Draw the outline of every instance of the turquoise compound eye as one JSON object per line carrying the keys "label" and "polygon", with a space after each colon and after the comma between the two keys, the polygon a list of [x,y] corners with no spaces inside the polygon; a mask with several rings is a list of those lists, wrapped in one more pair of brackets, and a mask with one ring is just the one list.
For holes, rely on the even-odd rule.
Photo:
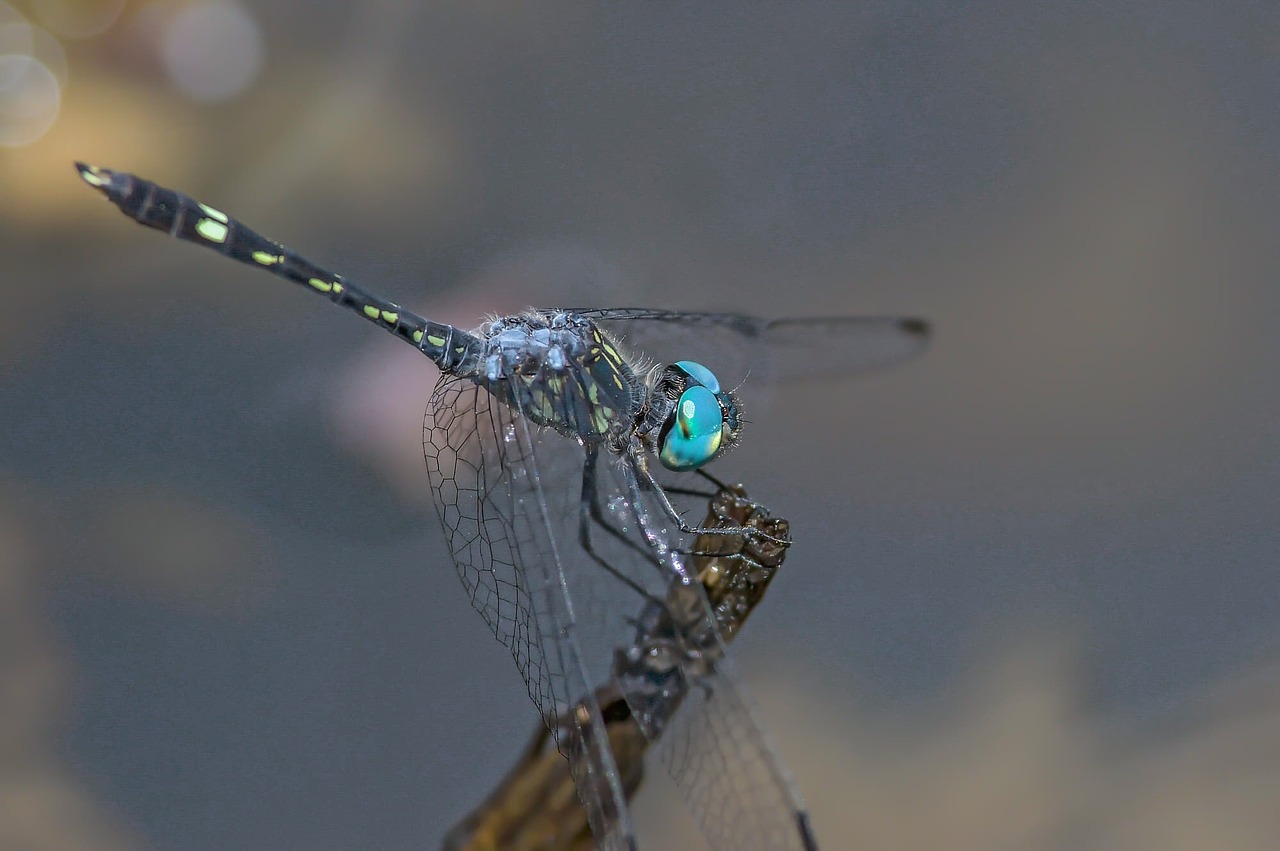
{"label": "turquoise compound eye", "polygon": [[723,417],[718,399],[713,392],[705,387],[694,385],[685,390],[680,397],[672,414],[672,421],[661,438],[660,462],[668,469],[679,471],[694,469],[710,461],[719,451],[722,439]]}
{"label": "turquoise compound eye", "polygon": [[717,378],[709,369],[698,363],[691,361],[679,361],[673,365],[680,369],[696,383],[700,384],[715,393],[720,393],[720,386]]}

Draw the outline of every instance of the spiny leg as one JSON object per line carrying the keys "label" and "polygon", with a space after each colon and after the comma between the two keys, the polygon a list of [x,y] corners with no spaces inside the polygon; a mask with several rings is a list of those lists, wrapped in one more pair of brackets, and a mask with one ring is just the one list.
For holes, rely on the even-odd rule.
{"label": "spiny leg", "polygon": [[[700,496],[711,500],[720,493],[732,493],[735,500],[743,502],[750,507],[752,513],[762,513],[767,516],[771,515],[769,508],[751,497],[741,485],[731,486],[705,470],[705,468],[697,468],[692,472],[716,486],[717,494],[704,494],[693,489],[667,487],[663,489],[669,494]],[[758,565],[754,558],[741,551],[733,554],[705,551],[690,550],[680,550],[685,555],[712,557],[727,557]],[[757,534],[753,538],[757,540],[763,539],[778,540],[756,529]]]}
{"label": "spiny leg", "polygon": [[[696,580],[689,573],[682,559],[667,559],[667,553],[679,552],[667,545],[665,535],[656,533],[652,528],[648,510],[643,499],[640,481],[637,475],[636,464],[633,457],[629,454],[624,456],[624,462],[620,468],[628,493],[638,528],[653,551],[653,557],[661,564],[669,564],[681,583],[687,586],[695,584]],[[683,522],[675,513],[668,500],[665,500],[667,509],[685,531]],[[661,490],[646,469],[649,484],[661,494]]]}
{"label": "spiny leg", "polygon": [[630,471],[638,491],[641,482],[655,493],[666,515],[676,523],[681,533],[694,535],[709,534],[732,536],[748,536],[764,539],[777,544],[786,545],[789,541],[783,540],[751,527],[739,526],[715,528],[708,528],[689,526],[671,502],[664,488],[656,479],[646,465],[638,464],[628,456],[628,463],[623,466]]}
{"label": "spiny leg", "polygon": [[705,478],[715,486],[716,490],[709,492],[695,488],[688,488],[677,486],[661,485],[662,490],[667,494],[672,494],[699,498],[701,500],[709,500],[713,498],[720,492],[729,492],[734,494],[735,498],[745,501],[752,509],[769,513],[768,507],[752,498],[743,491],[739,490],[739,486],[731,487],[701,468],[697,468],[691,472]]}
{"label": "spiny leg", "polygon": [[597,553],[591,541],[590,529],[592,520],[623,544],[632,548],[648,561],[660,567],[654,557],[609,523],[600,510],[596,485],[596,469],[599,453],[598,447],[593,445],[586,448],[580,507],[580,543],[584,551],[598,564],[613,576],[633,590],[648,602],[660,602],[635,581],[621,573],[605,559]]}

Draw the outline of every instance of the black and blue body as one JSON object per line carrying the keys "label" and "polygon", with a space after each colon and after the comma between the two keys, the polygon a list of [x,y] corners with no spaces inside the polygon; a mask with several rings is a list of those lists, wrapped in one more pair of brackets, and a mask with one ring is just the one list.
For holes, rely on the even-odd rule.
{"label": "black and blue body", "polygon": [[[771,360],[777,377],[851,371],[900,359],[923,349],[929,330],[922,321],[895,317],[767,320],[736,314],[598,308],[533,310],[488,321],[472,332],[433,321],[371,293],[191,197],[126,173],[77,164],[80,177],[135,221],[288,279],[361,316],[424,353],[443,373],[426,409],[423,452],[451,557],[473,606],[513,656],[536,706],[567,757],[594,834],[602,848],[635,848],[636,839],[594,691],[610,677],[651,736],[683,755],[666,766],[713,848],[816,849],[803,806],[743,695],[707,598],[688,565],[689,542],[708,535],[756,540],[769,535],[757,528],[689,526],[678,505],[686,494],[707,499],[697,488],[703,467],[740,441],[743,419],[736,394],[721,385],[722,365],[747,366],[764,380]],[[635,645],[637,603],[667,628],[671,653],[657,678],[614,667],[614,650]],[[696,601],[677,617],[661,615],[673,599]],[[672,358],[646,369],[643,354],[667,355]],[[572,720],[572,733],[561,736],[566,716]],[[689,694],[670,695],[673,681]]]}

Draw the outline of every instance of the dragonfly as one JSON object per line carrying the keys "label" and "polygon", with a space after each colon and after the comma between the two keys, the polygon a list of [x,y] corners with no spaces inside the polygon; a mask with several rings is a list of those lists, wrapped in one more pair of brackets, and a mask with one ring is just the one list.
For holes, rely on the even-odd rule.
{"label": "dragonfly", "polygon": [[[569,764],[548,743],[551,731],[540,723],[513,767],[486,801],[462,819],[445,837],[442,851],[587,851],[593,846],[588,817],[577,798]],[[747,528],[761,532],[760,536],[700,534],[687,554],[697,577],[697,587],[711,605],[717,627],[727,645],[762,599],[782,563],[790,545],[789,522],[749,498],[744,486],[717,483],[718,489],[710,496],[703,529]],[[598,687],[593,696],[606,726],[606,737],[628,801],[637,793],[643,778],[644,758],[650,744],[617,686],[613,681]],[[672,582],[665,608],[646,607],[637,619],[637,632],[633,644],[615,651],[615,677],[625,676],[638,659],[655,659],[672,639],[672,613],[698,611],[702,599],[691,588]],[[675,714],[688,692],[678,680],[667,685],[667,714]],[[572,736],[572,719],[563,718],[557,724]],[[589,746],[590,742],[572,741],[569,748]],[[580,705],[574,712],[583,713],[590,711]],[[677,672],[669,668],[664,674],[669,677]]]}
{"label": "dragonfly", "polygon": [[[353,283],[190,196],[127,173],[76,163],[78,174],[130,219],[294,282],[373,323],[420,351],[442,371],[424,415],[424,457],[445,541],[470,603],[511,654],[545,726],[568,764],[594,839],[602,849],[637,849],[623,781],[608,740],[608,726],[591,684],[611,678],[646,741],[663,740],[664,765],[712,848],[814,849],[818,846],[796,787],[752,710],[708,598],[685,555],[685,542],[705,535],[769,540],[766,532],[742,526],[697,527],[683,518],[706,499],[690,486],[711,462],[740,443],[746,419],[734,383],[820,379],[903,360],[926,347],[930,327],[921,319],[901,317],[766,319],[735,313],[705,313],[639,308],[554,308],[490,318],[471,332],[420,316]],[[613,650],[633,645],[638,603],[668,631],[667,642],[616,670]],[[678,612],[666,608],[673,584],[683,604]]]}

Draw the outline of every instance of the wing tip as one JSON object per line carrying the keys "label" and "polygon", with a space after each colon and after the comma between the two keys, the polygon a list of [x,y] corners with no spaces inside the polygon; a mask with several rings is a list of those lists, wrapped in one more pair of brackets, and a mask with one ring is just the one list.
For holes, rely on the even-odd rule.
{"label": "wing tip", "polygon": [[817,840],[812,828],[808,813],[804,810],[798,810],[795,814],[796,822],[802,844],[805,851],[818,851],[818,845]]}
{"label": "wing tip", "polygon": [[924,319],[918,318],[905,318],[898,321],[899,328],[906,333],[912,336],[925,340],[929,339],[932,335],[932,326],[930,322]]}

